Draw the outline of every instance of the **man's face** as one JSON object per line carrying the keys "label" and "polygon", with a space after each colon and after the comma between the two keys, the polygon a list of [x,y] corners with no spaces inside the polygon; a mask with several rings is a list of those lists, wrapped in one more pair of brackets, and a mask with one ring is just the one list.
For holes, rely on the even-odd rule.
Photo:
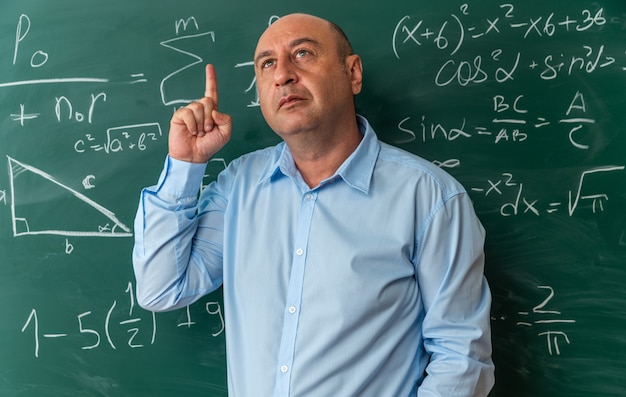
{"label": "man's face", "polygon": [[255,54],[255,71],[258,91],[262,113],[270,127],[280,136],[284,138],[298,133],[312,131],[337,122],[353,104],[353,97],[360,89],[360,73],[357,84],[353,82],[350,59],[340,59],[336,37],[327,21],[311,16],[295,14],[281,18],[268,28],[259,40]]}

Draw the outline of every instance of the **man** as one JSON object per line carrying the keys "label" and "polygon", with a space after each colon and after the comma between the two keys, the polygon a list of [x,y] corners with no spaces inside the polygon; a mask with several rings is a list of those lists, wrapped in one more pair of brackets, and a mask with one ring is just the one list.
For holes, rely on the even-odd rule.
{"label": "man", "polygon": [[378,141],[367,120],[355,114],[354,97],[362,88],[362,63],[337,25],[310,15],[294,14],[278,19],[259,39],[254,60],[261,110],[268,124],[285,141],[277,146],[253,152],[233,161],[197,199],[206,162],[231,138],[232,118],[218,111],[216,76],[212,66],[207,66],[205,97],[175,112],[170,125],[169,155],[157,186],[143,190],[135,225],[136,241],[133,257],[139,303],[148,310],[168,310],[185,306],[223,285],[225,312],[229,395],[237,397],[278,396],[390,396],[486,396],[493,385],[489,320],[490,292],[483,275],[484,231],[476,217],[466,192],[454,179],[425,160]]}

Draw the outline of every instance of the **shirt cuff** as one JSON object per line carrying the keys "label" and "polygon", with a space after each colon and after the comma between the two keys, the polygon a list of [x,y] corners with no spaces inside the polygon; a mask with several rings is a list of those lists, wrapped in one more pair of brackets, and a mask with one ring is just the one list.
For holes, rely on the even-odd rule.
{"label": "shirt cuff", "polygon": [[197,198],[198,192],[201,186],[206,168],[206,163],[193,163],[179,160],[172,158],[168,155],[166,158],[163,170],[162,170],[156,190],[157,195],[163,199],[179,202]]}

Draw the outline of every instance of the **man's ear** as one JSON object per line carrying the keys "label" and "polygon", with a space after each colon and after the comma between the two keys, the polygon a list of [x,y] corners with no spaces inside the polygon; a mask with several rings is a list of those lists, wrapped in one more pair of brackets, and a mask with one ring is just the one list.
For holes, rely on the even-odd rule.
{"label": "man's ear", "polygon": [[354,95],[360,93],[362,86],[363,69],[361,59],[357,54],[351,54],[346,59],[346,69],[349,74],[351,80],[352,90]]}

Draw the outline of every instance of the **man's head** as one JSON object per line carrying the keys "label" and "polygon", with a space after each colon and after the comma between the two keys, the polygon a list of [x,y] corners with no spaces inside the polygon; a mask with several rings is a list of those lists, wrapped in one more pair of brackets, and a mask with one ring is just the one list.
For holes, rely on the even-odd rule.
{"label": "man's head", "polygon": [[362,79],[362,65],[359,57],[353,53],[351,45],[342,30],[336,25],[326,20],[306,14],[291,14],[279,19],[266,30],[260,38],[255,53],[255,71],[262,113],[271,128],[284,138],[297,133],[317,130],[330,126],[340,126],[346,122],[354,123],[355,115],[353,96],[361,91]]}
{"label": "man's head", "polygon": [[344,59],[351,55],[355,54],[354,53],[352,46],[348,38],[343,30],[338,25],[331,21],[327,21],[331,29],[334,34],[337,45],[338,55],[340,59]]}

